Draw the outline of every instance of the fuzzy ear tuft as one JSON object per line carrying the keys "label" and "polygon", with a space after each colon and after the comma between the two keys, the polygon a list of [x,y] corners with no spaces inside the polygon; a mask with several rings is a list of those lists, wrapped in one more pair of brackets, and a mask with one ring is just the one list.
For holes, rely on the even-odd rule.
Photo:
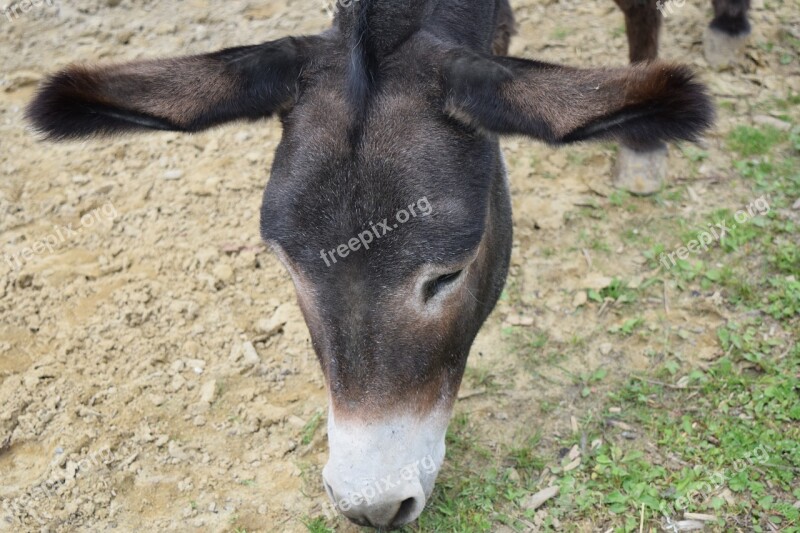
{"label": "fuzzy ear tuft", "polygon": [[622,107],[574,131],[564,139],[568,142],[589,139],[596,137],[616,137],[629,146],[646,148],[667,141],[696,141],[714,122],[714,107],[706,87],[697,81],[693,72],[686,66],[656,62],[649,64],[641,64],[630,67],[618,83],[624,95]]}
{"label": "fuzzy ear tuft", "polygon": [[26,117],[36,130],[50,140],[59,140],[88,137],[93,135],[110,134],[137,129],[181,130],[180,126],[142,111],[135,111],[114,103],[112,98],[104,96],[104,71],[100,69],[94,70],[81,66],[72,66],[56,74],[49,76],[41,85],[35,98],[26,109]]}
{"label": "fuzzy ear tuft", "polygon": [[713,105],[705,87],[695,80],[693,73],[687,67],[659,62],[609,69],[579,69],[514,58],[491,58],[468,53],[459,53],[444,68],[444,83],[447,96],[446,111],[456,118],[484,130],[498,134],[522,134],[555,144],[609,138],[616,138],[635,148],[648,149],[667,141],[685,140],[694,141],[713,123]]}
{"label": "fuzzy ear tuft", "polygon": [[295,38],[291,37],[258,45],[233,48],[209,54],[96,67],[72,66],[46,79],[26,111],[27,118],[38,131],[55,140],[121,133],[139,130],[199,131],[228,121],[263,118],[291,107],[298,93],[298,80],[304,66],[314,53],[319,37]]}

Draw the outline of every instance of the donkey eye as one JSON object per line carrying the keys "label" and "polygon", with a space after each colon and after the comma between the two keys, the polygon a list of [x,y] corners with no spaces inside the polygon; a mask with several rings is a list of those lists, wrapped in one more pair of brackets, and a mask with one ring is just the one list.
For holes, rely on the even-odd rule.
{"label": "donkey eye", "polygon": [[460,277],[463,271],[464,270],[458,270],[458,271],[442,275],[426,283],[425,288],[425,301],[429,300],[441,291],[441,290],[450,285]]}

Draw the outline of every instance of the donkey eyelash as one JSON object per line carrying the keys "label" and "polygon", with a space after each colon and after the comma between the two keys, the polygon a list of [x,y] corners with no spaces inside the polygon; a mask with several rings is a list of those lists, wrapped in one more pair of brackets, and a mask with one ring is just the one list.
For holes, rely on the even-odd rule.
{"label": "donkey eyelash", "polygon": [[460,278],[464,270],[462,269],[457,271],[441,275],[434,279],[427,282],[424,287],[425,299],[426,302],[437,295],[442,290],[450,285]]}

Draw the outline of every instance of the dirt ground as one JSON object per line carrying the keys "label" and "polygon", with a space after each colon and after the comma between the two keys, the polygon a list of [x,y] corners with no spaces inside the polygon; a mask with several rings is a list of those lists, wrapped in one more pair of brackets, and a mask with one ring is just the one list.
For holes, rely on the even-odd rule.
{"label": "dirt ground", "polygon": [[[324,427],[326,395],[288,274],[259,241],[258,220],[261,195],[281,132],[277,122],[231,125],[193,136],[166,133],[56,145],[38,142],[22,123],[23,108],[43,75],[74,61],[113,61],[201,52],[321,30],[329,22],[320,2],[312,0],[210,2],[206,1],[60,0],[42,3],[13,21],[0,17],[0,242],[0,531],[305,531],[304,517],[322,515],[328,504],[318,476],[327,454]],[[647,343],[634,336],[621,343],[606,332],[625,317],[612,308],[600,313],[581,304],[582,291],[607,285],[611,277],[638,278],[647,270],[642,251],[622,239],[634,215],[609,203],[613,145],[590,145],[556,150],[522,139],[504,142],[512,183],[516,234],[508,292],[513,296],[501,302],[476,341],[458,411],[469,411],[482,441],[501,441],[530,423],[555,433],[569,426],[576,386],[566,372],[606,367],[619,376],[651,364]],[[673,210],[739,208],[751,199],[723,183],[732,171],[721,138],[757,102],[800,89],[797,63],[780,66],[752,43],[741,65],[727,73],[711,73],[702,57],[702,32],[709,19],[710,2],[690,0],[666,20],[661,55],[694,65],[717,97],[730,102],[705,144],[709,154],[696,174],[678,148],[671,151],[672,184],[692,180],[693,204],[666,205]],[[622,64],[628,56],[621,15],[610,0],[595,2],[515,0],[519,29],[511,53],[578,65]],[[715,328],[727,317],[712,299],[674,294],[667,314],[660,300],[643,304],[648,323],[684,331],[684,357],[699,360],[715,356]],[[534,328],[566,346],[575,338],[589,338],[556,365],[531,365],[537,353],[514,350],[503,331],[510,326]],[[754,43],[768,41],[798,22],[798,4],[753,2]],[[596,253],[571,218],[588,204],[612,212],[595,227],[611,253]],[[500,393],[482,395],[474,376],[492,372]],[[543,400],[559,407],[545,417],[534,407]],[[647,207],[657,217],[664,204]]]}

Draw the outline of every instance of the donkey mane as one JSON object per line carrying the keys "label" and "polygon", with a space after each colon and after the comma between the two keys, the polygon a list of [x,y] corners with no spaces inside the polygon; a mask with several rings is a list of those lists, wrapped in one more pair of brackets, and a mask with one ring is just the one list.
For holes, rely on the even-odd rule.
{"label": "donkey mane", "polygon": [[[355,18],[353,28],[350,33],[348,45],[350,51],[348,60],[345,92],[355,116],[351,128],[351,136],[358,135],[363,118],[366,114],[368,103],[376,78],[378,67],[378,61],[372,42],[369,24],[369,12],[371,0],[359,0],[349,14]],[[343,7],[339,9],[343,17],[348,16]]]}
{"label": "donkey mane", "polygon": [[369,106],[372,94],[376,91],[380,82],[380,70],[381,62],[421,28],[428,0],[398,0],[394,2],[381,2],[377,0],[353,0],[347,7],[340,3],[336,16],[336,24],[344,39],[344,43],[348,50],[347,59],[345,92],[354,115],[351,134],[358,134],[364,117]]}

